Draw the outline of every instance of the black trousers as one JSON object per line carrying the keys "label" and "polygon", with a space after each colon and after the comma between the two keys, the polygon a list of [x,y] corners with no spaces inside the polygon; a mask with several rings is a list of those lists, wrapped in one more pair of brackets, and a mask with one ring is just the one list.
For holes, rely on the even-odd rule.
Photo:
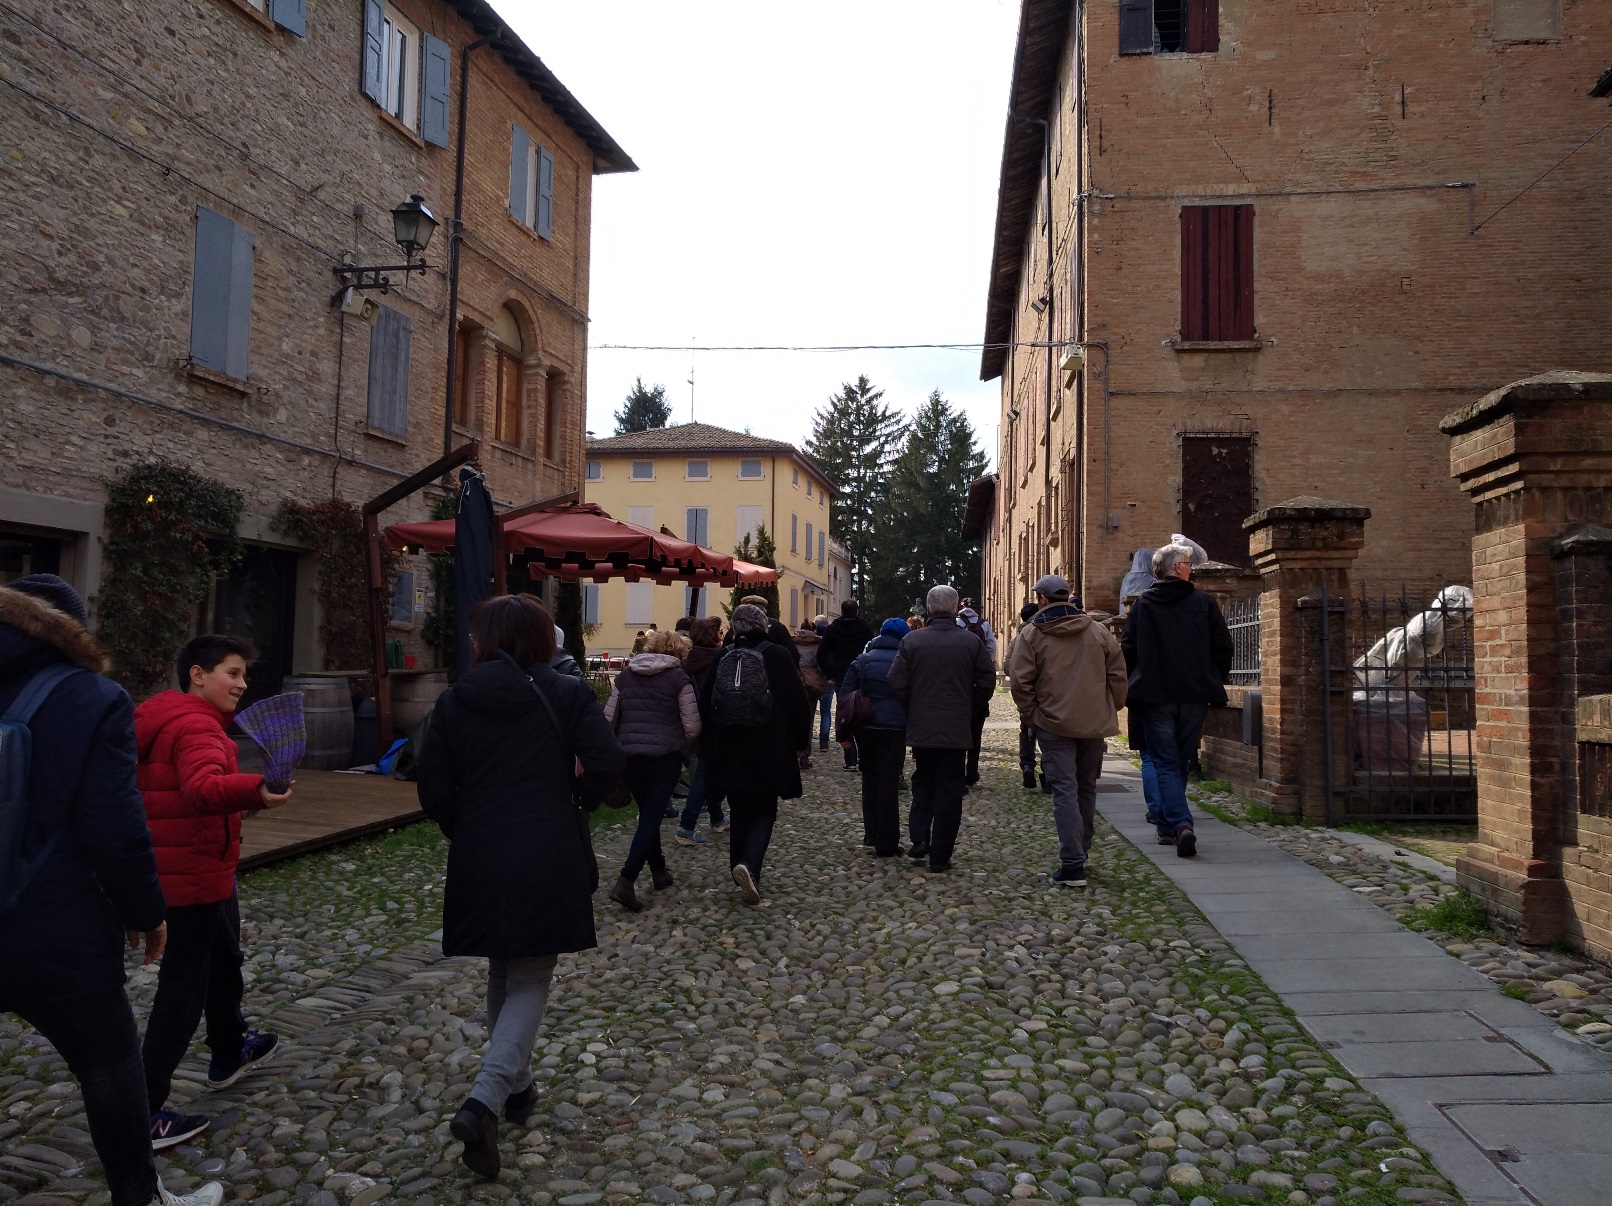
{"label": "black trousers", "polygon": [[905,756],[905,729],[869,728],[861,729],[856,739],[860,767],[865,844],[871,845],[878,854],[895,854],[901,851],[898,793]]}
{"label": "black trousers", "polygon": [[972,718],[971,743],[967,759],[965,781],[970,787],[980,780],[979,766],[984,724],[989,714],[988,708],[976,714]]}
{"label": "black trousers", "polygon": [[778,811],[778,797],[774,795],[755,795],[729,792],[730,823],[729,843],[730,851],[730,869],[742,863],[748,868],[754,881],[759,885],[764,858],[768,848]]}
{"label": "black trousers", "polygon": [[1022,720],[1019,729],[1019,764],[1022,773],[1035,774],[1037,763],[1037,741],[1035,728]]}
{"label": "black trousers", "polygon": [[146,1206],[157,1197],[158,1179],[152,1157],[149,1114],[144,1086],[138,1032],[128,1000],[121,986],[43,1008],[25,1006],[14,1011],[56,1047],[80,1084],[90,1135],[109,1185],[112,1206]]}
{"label": "black trousers", "polygon": [[163,1107],[169,1094],[173,1072],[184,1057],[201,1019],[206,1016],[206,1043],[215,1056],[233,1060],[243,1047],[246,1025],[241,1009],[243,990],[238,897],[233,894],[228,900],[207,904],[167,908],[168,944],[161,962],[157,989],[144,1035],[143,1054],[147,1092],[151,1113]]}
{"label": "black trousers", "polygon": [[646,861],[653,873],[665,872],[666,866],[661,837],[665,811],[681,773],[682,755],[675,751],[660,755],[627,755],[622,776],[639,810],[638,823],[620,877],[635,883]]}
{"label": "black trousers", "polygon": [[914,748],[913,752],[915,763],[911,792],[912,800],[909,818],[909,833],[914,844],[929,846],[929,864],[934,869],[950,864],[961,823],[967,749]]}

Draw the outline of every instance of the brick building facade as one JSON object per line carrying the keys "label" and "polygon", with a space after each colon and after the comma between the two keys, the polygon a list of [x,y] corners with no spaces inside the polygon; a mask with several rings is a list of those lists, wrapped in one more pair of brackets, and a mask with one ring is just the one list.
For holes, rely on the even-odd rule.
{"label": "brick building facade", "polygon": [[[592,176],[635,168],[624,152],[483,0],[175,0],[146,6],[69,2],[0,10],[0,142],[5,173],[0,208],[11,243],[0,262],[0,453],[9,468],[0,491],[0,574],[55,567],[91,595],[101,582],[99,536],[107,482],[132,462],[162,457],[243,489],[247,562],[258,604],[201,622],[292,633],[266,656],[270,674],[321,668],[311,559],[270,525],[281,500],[368,499],[437,458],[448,444],[479,436],[493,497],[515,505],[581,485]],[[416,192],[443,223],[425,256],[430,268],[380,295],[370,321],[332,306],[338,264],[399,264],[390,210]],[[447,272],[460,126],[466,141],[459,303],[460,402],[451,438],[443,421],[450,333]],[[391,635],[414,643],[419,621],[405,583]],[[385,519],[422,518],[431,498],[417,494]],[[461,124],[461,68],[469,61],[468,102]]]}
{"label": "brick building facade", "polygon": [[1357,0],[1024,0],[1005,138],[982,377],[1002,381],[999,480],[977,486],[987,609],[999,631],[1010,631],[1030,583],[1049,569],[1068,575],[1091,607],[1112,610],[1133,552],[1185,530],[1221,561],[1249,564],[1243,518],[1292,496],[1339,497],[1372,509],[1375,535],[1356,568],[1357,582],[1470,583],[1471,510],[1449,479],[1438,421],[1456,402],[1545,369],[1599,365],[1611,345],[1609,303],[1594,283],[1608,267],[1606,165],[1612,142],[1588,141],[1607,117],[1588,93],[1603,71],[1612,7],[1603,0],[1432,0],[1383,6]]}

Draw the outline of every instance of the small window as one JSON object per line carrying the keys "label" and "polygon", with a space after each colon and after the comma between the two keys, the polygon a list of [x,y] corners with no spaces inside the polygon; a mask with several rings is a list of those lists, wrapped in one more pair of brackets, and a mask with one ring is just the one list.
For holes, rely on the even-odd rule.
{"label": "small window", "polygon": [[1188,343],[1206,342],[1247,342],[1255,339],[1254,304],[1253,205],[1183,207],[1181,211],[1181,341]]}
{"label": "small window", "polygon": [[798,553],[799,549],[799,518],[798,514],[792,513],[791,518],[791,553]]}
{"label": "small window", "polygon": [[[364,0],[362,91],[408,129],[418,131],[426,143],[447,147],[451,49],[446,43],[426,33],[384,0]],[[306,22],[304,0],[271,0],[269,8],[276,22],[298,33],[304,32],[293,25]],[[292,25],[281,19],[281,11],[292,18]]]}
{"label": "small window", "polygon": [[763,523],[763,508],[759,506],[738,506],[736,510],[736,544],[742,544],[748,539],[752,539]]}
{"label": "small window", "polygon": [[813,554],[813,544],[814,526],[809,520],[805,526],[805,555],[808,562],[811,561]]}
{"label": "small window", "polygon": [[710,478],[709,460],[688,460],[686,467],[686,477],[691,480],[706,480]]}
{"label": "small window", "polygon": [[798,468],[792,468],[792,485],[798,489],[800,482],[800,477]]}
{"label": "small window", "polygon": [[553,213],[555,158],[549,150],[537,144],[523,127],[514,124],[511,139],[510,184],[509,208],[512,215],[544,239],[553,239]]}
{"label": "small window", "polygon": [[1122,55],[1173,53],[1217,53],[1219,46],[1218,21],[1218,0],[1120,0],[1120,51]]}
{"label": "small window", "polygon": [[524,441],[524,394],[523,349],[518,322],[508,307],[502,307],[497,316],[494,330],[495,342],[495,391],[494,440],[519,448]]}
{"label": "small window", "polygon": [[649,582],[628,583],[625,588],[625,622],[629,625],[640,626],[654,622],[654,584]]}
{"label": "small window", "polygon": [[685,539],[702,546],[709,546],[709,508],[686,508],[685,529]]}
{"label": "small window", "polygon": [[586,463],[586,479],[592,481],[603,480],[602,462],[595,460],[591,460]]}
{"label": "small window", "polygon": [[420,32],[417,26],[388,5],[383,14],[383,64],[384,92],[382,103],[387,112],[411,129],[416,127],[419,107],[420,58]]}
{"label": "small window", "polygon": [[630,475],[631,480],[654,480],[654,461],[632,461]]}
{"label": "small window", "polygon": [[596,584],[583,584],[583,619],[585,624],[596,627],[600,622],[600,586]]}
{"label": "small window", "polygon": [[740,462],[739,478],[747,480],[760,479],[763,478],[762,461],[758,459],[747,459]]}
{"label": "small window", "polygon": [[826,534],[820,530],[818,534],[818,539],[817,560],[820,567],[826,564]]}
{"label": "small window", "polygon": [[806,493],[808,498],[813,496],[813,481],[808,477],[806,485]]}

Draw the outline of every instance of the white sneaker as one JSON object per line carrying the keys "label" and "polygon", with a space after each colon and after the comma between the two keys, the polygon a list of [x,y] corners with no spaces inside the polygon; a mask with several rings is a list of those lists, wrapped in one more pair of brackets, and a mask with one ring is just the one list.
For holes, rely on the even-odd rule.
{"label": "white sneaker", "polygon": [[223,1202],[224,1190],[220,1183],[210,1182],[188,1193],[181,1195],[173,1194],[159,1184],[157,1201],[151,1206],[219,1206]]}

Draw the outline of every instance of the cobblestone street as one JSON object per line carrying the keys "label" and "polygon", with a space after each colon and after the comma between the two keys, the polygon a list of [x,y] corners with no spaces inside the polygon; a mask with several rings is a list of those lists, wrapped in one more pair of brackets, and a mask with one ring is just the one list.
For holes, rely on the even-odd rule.
{"label": "cobblestone street", "polygon": [[[435,945],[444,847],[428,825],[252,873],[241,880],[251,1019],[282,1034],[284,1054],[226,1091],[204,1094],[201,1049],[182,1070],[175,1094],[214,1120],[198,1142],[158,1156],[170,1189],[221,1178],[233,1201],[430,1205],[482,1198],[559,1203],[1044,1201],[1373,1203],[1456,1200],[1382,1108],[1296,1027],[1287,1011],[1162,875],[1101,823],[1089,892],[1080,895],[1048,886],[1056,846],[1046,797],[1019,789],[1012,728],[991,727],[985,780],[967,800],[955,871],[934,877],[860,851],[859,782],[830,750],[807,775],[807,799],[783,805],[758,910],[744,909],[729,885],[723,842],[668,851],[677,884],[631,916],[597,896],[600,948],[562,962],[538,1052],[541,1104],[525,1132],[504,1125],[502,1179],[478,1183],[459,1163],[447,1122],[472,1081],[484,1038],[481,961],[442,960]],[[34,1204],[106,1202],[74,1083],[53,1052],[7,1017],[0,1025],[0,1201]],[[612,876],[628,835],[619,822],[597,833],[603,873]],[[130,991],[143,1010],[155,977],[137,972]]]}

